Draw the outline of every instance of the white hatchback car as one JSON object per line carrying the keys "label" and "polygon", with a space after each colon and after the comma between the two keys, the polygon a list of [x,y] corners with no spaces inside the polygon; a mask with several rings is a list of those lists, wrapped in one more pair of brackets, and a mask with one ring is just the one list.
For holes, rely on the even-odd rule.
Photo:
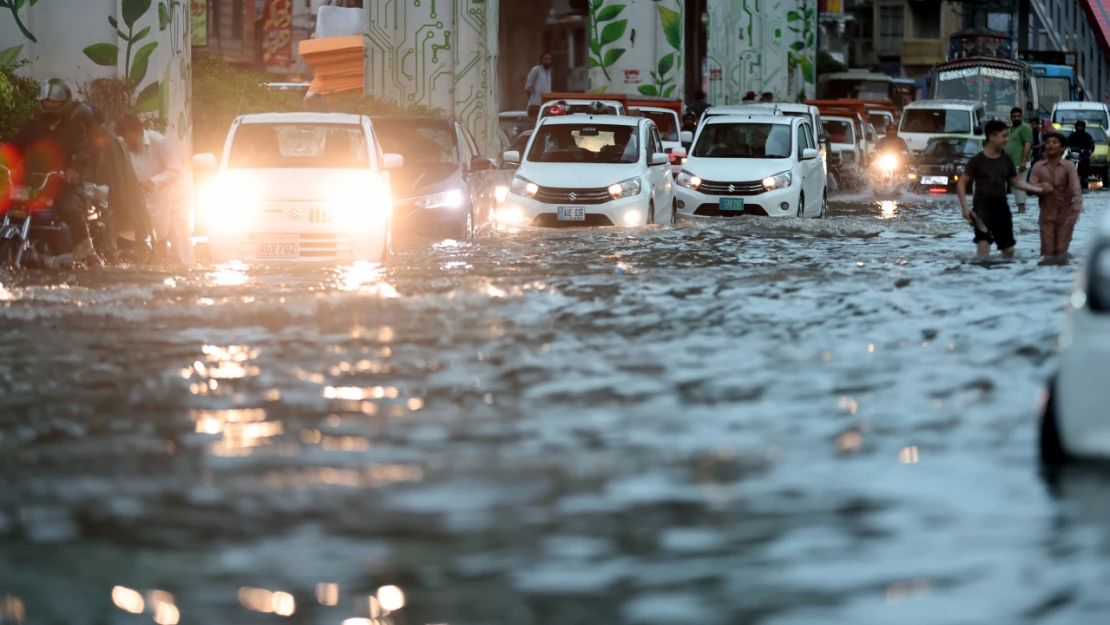
{"label": "white hatchback car", "polygon": [[711,117],[700,126],[685,168],[677,179],[680,214],[688,216],[732,216],[744,214],[789,217],[824,217],[827,209],[827,188],[823,165],[809,124],[801,118],[778,115],[736,115]]}
{"label": "white hatchback car", "polygon": [[[326,113],[275,113],[239,116],[232,124],[216,174],[200,193],[197,218],[207,231],[212,261],[384,261],[389,254],[392,205],[388,169],[402,167],[404,158],[395,154],[381,154],[370,119],[364,116]],[[217,168],[216,156],[209,154],[195,156],[197,166]]]}
{"label": "white hatchback car", "polygon": [[498,210],[498,223],[504,226],[526,226],[543,227],[637,225],[674,222],[676,207],[675,189],[669,163],[656,126],[649,120],[641,117],[575,114],[541,119],[523,154],[508,151],[503,157],[506,162],[519,162],[520,166],[512,180],[508,195]]}
{"label": "white hatchback car", "polygon": [[1079,271],[1075,289],[1071,295],[1059,341],[1060,351],[1059,369],[1051,382],[1042,415],[1040,444],[1042,460],[1048,464],[1059,464],[1071,458],[1110,459],[1110,387],[1106,383],[1106,363],[1110,361],[1110,218],[1100,225],[1090,252]]}

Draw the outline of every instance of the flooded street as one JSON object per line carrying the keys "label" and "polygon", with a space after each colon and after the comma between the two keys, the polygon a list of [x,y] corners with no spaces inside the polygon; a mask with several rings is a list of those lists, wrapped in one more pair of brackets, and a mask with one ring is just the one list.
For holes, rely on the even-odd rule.
{"label": "flooded street", "polygon": [[[352,617],[411,625],[673,623],[789,625],[1103,623],[1110,608],[1110,516],[1105,475],[1083,469],[1050,488],[1038,473],[1035,448],[1039,395],[1054,366],[1055,340],[1077,265],[1039,265],[1036,209],[1016,217],[1017,259],[976,262],[971,232],[953,199],[898,202],[833,201],[828,220],[736,219],[651,228],[509,233],[464,244],[420,242],[399,250],[389,267],[211,267],[189,271],[140,269],[0,276],[0,621],[45,625],[294,623],[337,625]],[[1092,192],[1072,252],[1082,252],[1110,203],[1110,193]]]}

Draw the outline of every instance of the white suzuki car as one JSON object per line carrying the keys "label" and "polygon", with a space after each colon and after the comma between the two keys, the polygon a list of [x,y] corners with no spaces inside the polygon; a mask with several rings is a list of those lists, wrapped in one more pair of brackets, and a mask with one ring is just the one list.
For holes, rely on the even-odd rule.
{"label": "white suzuki car", "polygon": [[803,119],[778,115],[736,115],[710,117],[700,126],[685,168],[677,179],[680,214],[687,216],[732,216],[744,214],[790,217],[824,217],[827,209],[827,190],[823,164],[810,125]]}
{"label": "white suzuki car", "polygon": [[1086,261],[1080,268],[1075,290],[1071,296],[1060,338],[1060,362],[1058,371],[1052,380],[1043,410],[1041,426],[1041,458],[1048,464],[1059,464],[1071,458],[1110,459],[1110,388],[1107,384],[1106,365],[1110,360],[1110,220],[1103,220]]}
{"label": "white suzuki car", "polygon": [[[326,113],[277,113],[240,116],[233,122],[215,175],[199,194],[198,220],[207,233],[212,261],[384,261],[389,254],[392,207],[388,170],[404,165],[402,156],[381,153],[369,117]],[[214,154],[194,157],[199,168],[218,166]]]}
{"label": "white suzuki car", "polygon": [[650,120],[640,117],[574,114],[541,119],[523,154],[508,151],[504,156],[506,163],[520,162],[507,196],[497,211],[499,224],[506,227],[628,226],[674,222],[676,207],[675,189],[668,159],[656,127]]}

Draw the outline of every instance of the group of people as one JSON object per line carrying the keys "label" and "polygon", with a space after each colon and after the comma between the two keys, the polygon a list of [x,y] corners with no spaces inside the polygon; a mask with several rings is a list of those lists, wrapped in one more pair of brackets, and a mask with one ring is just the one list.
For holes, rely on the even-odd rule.
{"label": "group of people", "polygon": [[[53,209],[66,224],[72,241],[74,260],[92,266],[103,265],[102,253],[115,251],[117,237],[142,242],[148,237],[164,246],[168,242],[179,261],[190,262],[191,250],[179,184],[183,170],[177,152],[163,135],[145,128],[139,116],[129,115],[117,121],[114,132],[109,128],[104,112],[76,100],[72,90],[64,80],[54,78],[40,84],[38,115],[23,126],[10,143],[22,157],[24,169],[29,174],[64,171],[64,183],[53,198]],[[84,190],[86,182],[108,186],[110,250],[96,250],[88,228],[89,198]]]}
{"label": "group of people", "polygon": [[[1039,221],[1042,256],[1053,257],[1066,255],[1083,205],[1083,186],[1077,167],[1063,157],[1067,148],[1081,146],[1085,149],[1093,149],[1093,139],[1078,125],[1070,138],[1049,129],[1040,130],[1036,140],[1033,126],[1024,122],[1021,108],[1014,108],[1011,113],[1011,126],[1000,120],[988,121],[984,129],[986,140],[982,151],[970,159],[958,184],[957,191],[963,215],[973,226],[978,256],[988,256],[993,243],[1006,256],[1012,256],[1016,242],[1013,233],[1012,215],[1008,202],[1008,188],[1013,189],[1019,213],[1024,211],[1028,192],[1040,197]],[[975,185],[970,206],[967,199],[967,184]],[[1026,180],[1027,164],[1032,154],[1034,158]]]}

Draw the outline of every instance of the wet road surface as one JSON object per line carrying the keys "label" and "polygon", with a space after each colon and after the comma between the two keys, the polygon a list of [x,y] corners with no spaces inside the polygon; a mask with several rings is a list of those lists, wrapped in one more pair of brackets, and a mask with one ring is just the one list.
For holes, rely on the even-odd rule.
{"label": "wet road surface", "polygon": [[[480,624],[664,623],[859,624],[1104,623],[1109,612],[1106,478],[1089,470],[1068,475],[1054,492],[1039,475],[1034,452],[1038,397],[1053,366],[1056,334],[1076,266],[1039,264],[1035,210],[1017,217],[1018,258],[975,262],[971,234],[951,200],[879,203],[850,198],[831,204],[829,220],[698,221],[677,227],[514,233],[464,244],[425,241],[399,251],[389,267],[253,267],[225,265],[194,270],[118,269],[81,273],[0,275],[0,621],[37,624],[218,623],[423,623]],[[1094,192],[1079,225],[1073,253],[1084,249],[1110,198]]]}

